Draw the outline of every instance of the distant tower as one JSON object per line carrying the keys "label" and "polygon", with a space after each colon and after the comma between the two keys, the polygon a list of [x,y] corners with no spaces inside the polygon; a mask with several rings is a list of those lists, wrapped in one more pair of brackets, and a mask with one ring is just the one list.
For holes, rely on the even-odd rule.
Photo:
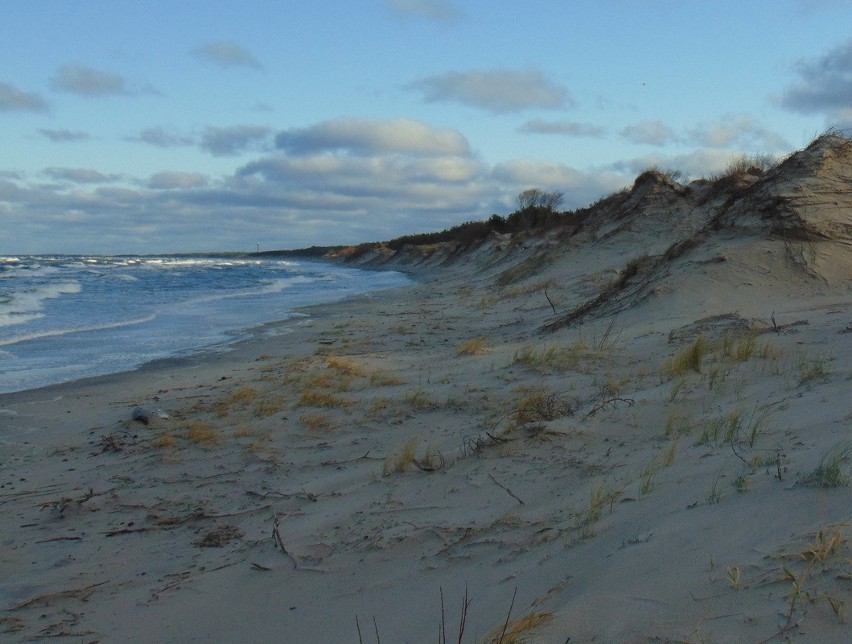
{"label": "distant tower", "polygon": [[260,251],[260,244],[261,243],[257,242],[257,248],[256,252],[259,253]]}

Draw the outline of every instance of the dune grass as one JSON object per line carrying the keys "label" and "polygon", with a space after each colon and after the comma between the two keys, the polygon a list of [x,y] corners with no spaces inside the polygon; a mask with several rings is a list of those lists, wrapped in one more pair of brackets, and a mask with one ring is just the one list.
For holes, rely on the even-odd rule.
{"label": "dune grass", "polygon": [[487,350],[487,341],[483,338],[475,338],[464,342],[456,346],[455,351],[457,355],[479,355],[485,353]]}
{"label": "dune grass", "polygon": [[221,442],[221,435],[218,429],[211,423],[198,420],[194,420],[186,424],[185,429],[186,438],[193,443],[204,445],[211,445]]}

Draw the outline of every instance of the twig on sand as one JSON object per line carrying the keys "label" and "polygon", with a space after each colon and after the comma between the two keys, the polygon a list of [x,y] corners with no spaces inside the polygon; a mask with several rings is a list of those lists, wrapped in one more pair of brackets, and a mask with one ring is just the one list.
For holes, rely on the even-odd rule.
{"label": "twig on sand", "polygon": [[625,398],[614,396],[601,400],[595,404],[590,411],[586,414],[585,419],[593,416],[598,412],[609,406],[614,406],[618,403],[625,403],[628,407],[635,404],[635,399]]}
{"label": "twig on sand", "polygon": [[548,295],[547,290],[549,284],[545,284],[544,291],[544,295],[551,307],[554,315],[556,315],[557,314],[555,306],[551,299]]}
{"label": "twig on sand", "polygon": [[303,488],[301,492],[286,492],[271,490],[272,491],[259,492],[252,490],[246,491],[246,495],[261,498],[265,498],[272,497],[286,499],[297,497],[300,498],[304,498],[312,502],[316,502],[319,497],[315,494],[308,492]]}
{"label": "twig on sand", "polygon": [[367,451],[364,455],[352,459],[338,460],[340,461],[330,460],[322,461],[320,464],[324,466],[334,466],[364,460],[371,460],[380,461],[385,459],[382,457],[374,457],[369,455],[371,451]]}
{"label": "twig on sand", "polygon": [[49,605],[52,601],[71,598],[75,598],[84,602],[94,593],[96,588],[108,583],[108,580],[80,588],[55,592],[37,596],[29,599],[13,607],[11,610],[14,611],[36,605]]}
{"label": "twig on sand", "polygon": [[299,568],[299,563],[295,556],[289,552],[284,544],[278,528],[280,522],[280,518],[277,514],[273,512],[273,540],[276,546],[281,550],[283,554],[290,558],[293,562],[295,570]]}
{"label": "twig on sand", "polygon": [[520,505],[525,505],[525,502],[517,496],[507,487],[497,481],[491,473],[487,474],[495,484],[499,487],[505,491],[513,498],[518,501]]}

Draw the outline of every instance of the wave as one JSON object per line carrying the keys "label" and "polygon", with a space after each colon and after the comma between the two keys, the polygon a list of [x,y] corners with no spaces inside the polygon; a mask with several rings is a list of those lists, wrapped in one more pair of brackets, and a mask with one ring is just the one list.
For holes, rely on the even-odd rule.
{"label": "wave", "polygon": [[157,314],[152,314],[148,316],[127,320],[68,328],[47,330],[21,334],[0,340],[0,346],[9,346],[29,341],[72,334],[107,330],[143,324],[152,321],[157,318]]}
{"label": "wave", "polygon": [[35,286],[23,291],[13,292],[0,295],[0,327],[18,325],[26,323],[42,317],[41,312],[45,301],[58,298],[64,295],[72,295],[82,292],[82,285],[78,282],[67,281],[54,284]]}

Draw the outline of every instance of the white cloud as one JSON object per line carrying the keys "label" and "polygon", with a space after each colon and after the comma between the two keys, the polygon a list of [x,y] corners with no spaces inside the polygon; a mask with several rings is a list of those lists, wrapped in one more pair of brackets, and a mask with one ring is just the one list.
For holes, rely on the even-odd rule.
{"label": "white cloud", "polygon": [[700,149],[688,153],[676,155],[669,155],[651,154],[615,163],[608,166],[610,170],[634,177],[650,168],[658,168],[664,170],[673,170],[682,172],[685,177],[690,178],[708,177],[723,171],[739,153],[717,149]]}
{"label": "white cloud", "polygon": [[358,154],[371,154],[379,152],[394,152],[418,155],[438,155],[445,154],[466,156],[470,154],[469,143],[460,133],[449,129],[436,129],[423,122],[407,119],[380,120],[366,119],[343,119],[321,123],[305,128],[295,128],[279,133],[276,139],[276,147],[300,154],[328,150],[345,150]]}
{"label": "white cloud", "polygon": [[633,143],[657,146],[663,146],[669,143],[676,141],[677,137],[672,129],[660,121],[655,120],[653,121],[645,121],[624,127],[620,133],[623,138]]}
{"label": "white cloud", "polygon": [[566,208],[575,208],[587,205],[601,196],[615,191],[628,183],[627,177],[614,171],[581,171],[569,166],[562,164],[529,160],[516,160],[496,165],[492,172],[492,178],[513,200],[519,191],[532,187],[563,192],[565,193],[563,203]]}
{"label": "white cloud", "polygon": [[24,91],[9,83],[0,82],[0,111],[44,111],[48,109],[48,103],[36,93]]}
{"label": "white cloud", "polygon": [[701,146],[716,147],[746,146],[756,148],[762,151],[790,150],[790,145],[779,135],[764,128],[753,118],[746,114],[735,115],[729,114],[718,121],[698,126],[689,131],[689,137],[690,141]]}
{"label": "white cloud", "polygon": [[409,89],[420,91],[427,102],[452,101],[496,113],[516,112],[531,108],[554,109],[566,107],[573,104],[565,87],[551,81],[540,70],[528,69],[524,70],[501,70],[458,72],[450,72],[437,76],[432,76],[410,83]]}
{"label": "white cloud", "polygon": [[224,68],[236,66],[248,67],[259,70],[263,68],[260,62],[245,49],[236,43],[229,41],[213,41],[205,44],[194,50],[195,55],[204,60]]}

